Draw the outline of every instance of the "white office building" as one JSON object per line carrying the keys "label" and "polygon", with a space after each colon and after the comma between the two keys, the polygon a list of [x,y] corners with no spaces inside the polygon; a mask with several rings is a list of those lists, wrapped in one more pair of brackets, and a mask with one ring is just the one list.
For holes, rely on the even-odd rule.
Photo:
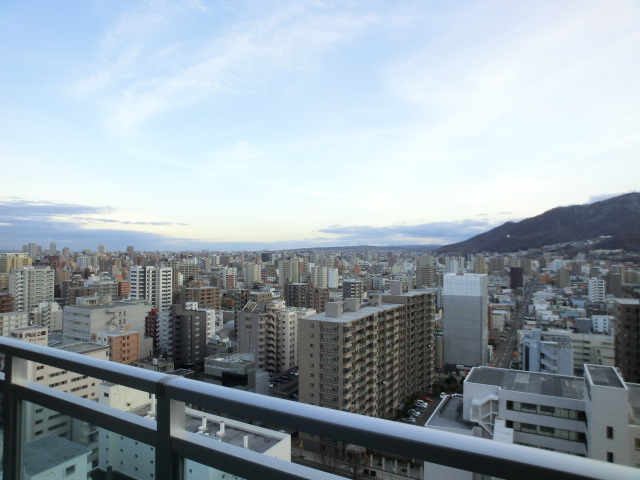
{"label": "white office building", "polygon": [[171,267],[140,266],[132,266],[129,273],[129,277],[131,284],[131,290],[130,294],[132,300],[146,300],[154,307],[158,308],[162,311],[166,310],[170,307],[172,300],[172,292],[173,270]]}
{"label": "white office building", "polygon": [[[145,318],[151,308],[144,303],[130,302],[117,302],[107,304],[65,306],[63,312],[63,333],[65,338],[72,341],[89,342],[98,334],[104,332],[127,330],[145,332]],[[153,349],[152,339],[138,335],[139,341],[138,350],[143,356]]]}
{"label": "white office building", "polygon": [[14,296],[14,311],[30,312],[32,308],[41,302],[54,301],[55,272],[48,266],[46,267],[25,267],[12,270],[9,276],[9,293]]}
{"label": "white office building", "polygon": [[549,334],[538,329],[534,329],[530,332],[527,332],[523,338],[522,345],[522,370],[534,372],[547,373],[563,375],[573,375],[574,371],[573,360],[573,351],[569,337],[565,335],[557,335]]}
{"label": "white office building", "polygon": [[327,284],[328,288],[333,289],[337,289],[339,286],[339,270],[336,268],[328,268],[327,273]]}
{"label": "white office building", "polygon": [[[501,442],[517,444],[591,458],[623,465],[640,467],[640,385],[625,383],[614,367],[585,365],[585,377],[567,376],[484,367],[474,367],[464,381],[464,395],[460,397],[447,396],[428,421],[426,427],[462,434],[488,438]],[[472,479],[474,474],[444,467],[433,467],[425,464],[425,470],[438,478]]]}
{"label": "white office building", "polygon": [[605,298],[605,280],[599,278],[593,277],[588,279],[588,297],[590,302],[604,302]]}

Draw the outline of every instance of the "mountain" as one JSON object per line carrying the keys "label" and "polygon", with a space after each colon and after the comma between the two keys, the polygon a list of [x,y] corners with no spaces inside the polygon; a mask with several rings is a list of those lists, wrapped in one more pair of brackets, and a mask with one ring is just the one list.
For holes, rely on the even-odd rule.
{"label": "mountain", "polygon": [[465,241],[441,247],[437,252],[493,252],[502,253],[513,252],[557,244],[593,240],[597,243],[591,248],[614,249],[622,249],[630,251],[640,251],[640,193],[634,192],[590,204],[558,207],[536,216],[517,222],[508,222],[487,232],[475,236]]}

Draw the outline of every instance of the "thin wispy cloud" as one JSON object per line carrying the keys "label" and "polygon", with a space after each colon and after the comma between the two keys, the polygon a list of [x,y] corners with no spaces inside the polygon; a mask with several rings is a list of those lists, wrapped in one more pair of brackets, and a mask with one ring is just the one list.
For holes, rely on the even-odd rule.
{"label": "thin wispy cloud", "polygon": [[[118,22],[107,30],[101,42],[98,64],[95,72],[77,81],[71,89],[81,95],[106,95],[108,99],[104,106],[109,110],[113,124],[121,128],[133,127],[163,112],[184,108],[222,93],[229,95],[263,90],[264,83],[284,72],[318,68],[315,60],[322,54],[359,34],[365,28],[388,24],[389,17],[377,13],[345,12],[314,2],[276,3],[274,8],[266,8],[255,3],[258,18],[246,20],[232,17],[232,22],[220,28],[217,9],[205,11],[188,3],[168,3],[149,2],[142,8],[134,8],[124,13]],[[210,39],[196,43],[188,39],[177,42],[172,35],[165,41],[166,33],[182,27],[196,12],[212,25]]]}
{"label": "thin wispy cloud", "polygon": [[349,244],[396,245],[409,244],[445,244],[458,242],[489,230],[497,225],[491,222],[483,220],[464,220],[452,222],[438,222],[415,225],[370,226],[344,226],[336,225],[318,230],[322,233],[337,235],[340,241]]}
{"label": "thin wispy cloud", "polygon": [[[93,206],[48,202],[36,202],[15,198],[0,200],[0,249],[10,249],[31,242],[66,242],[66,246],[82,248],[87,242],[96,243],[119,243],[134,242],[158,245],[181,243],[186,244],[191,240],[170,237],[151,232],[129,230],[127,227],[181,226],[185,223],[122,220],[105,218],[97,215],[112,215],[117,212],[114,208],[106,206]],[[110,228],[95,228],[101,224],[122,226],[118,229]]]}

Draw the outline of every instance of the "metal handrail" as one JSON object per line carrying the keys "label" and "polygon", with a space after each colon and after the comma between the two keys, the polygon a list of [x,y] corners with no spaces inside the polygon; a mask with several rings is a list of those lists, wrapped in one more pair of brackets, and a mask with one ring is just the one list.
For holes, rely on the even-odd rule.
{"label": "metal handrail", "polygon": [[[89,357],[0,336],[0,352],[6,356],[7,373],[2,383],[5,418],[4,471],[15,472],[18,456],[10,448],[12,435],[19,439],[18,424],[9,421],[20,401],[31,401],[120,434],[146,442],[156,448],[158,478],[180,478],[179,467],[182,458],[189,458],[205,465],[245,477],[284,478],[339,478],[321,471],[293,464],[219,442],[214,447],[188,432],[172,430],[172,421],[184,413],[184,404],[193,404],[206,408],[352,444],[391,454],[502,478],[537,479],[544,475],[564,479],[638,479],[638,470],[630,467],[517,445],[497,443],[490,440],[409,425],[242,391]],[[24,360],[34,361],[155,394],[158,399],[157,424],[150,423],[131,414],[78,397],[22,380],[13,371],[16,364]]]}

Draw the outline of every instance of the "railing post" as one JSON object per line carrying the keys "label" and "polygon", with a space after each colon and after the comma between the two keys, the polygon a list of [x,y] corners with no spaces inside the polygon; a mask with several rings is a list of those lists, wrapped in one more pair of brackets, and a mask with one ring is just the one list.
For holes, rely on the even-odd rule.
{"label": "railing post", "polygon": [[22,453],[25,439],[24,434],[24,401],[15,393],[15,384],[26,384],[28,372],[28,361],[8,355],[5,358],[5,376],[3,406],[4,435],[3,456],[3,478],[22,479]]}
{"label": "railing post", "polygon": [[183,433],[185,426],[185,403],[174,400],[166,396],[164,387],[164,383],[171,380],[171,376],[168,376],[159,383],[156,390],[157,408],[157,432],[158,436],[155,454],[155,469],[156,473],[155,478],[160,479],[171,479],[182,480],[184,477],[184,459],[175,453],[172,447],[172,435]]}

